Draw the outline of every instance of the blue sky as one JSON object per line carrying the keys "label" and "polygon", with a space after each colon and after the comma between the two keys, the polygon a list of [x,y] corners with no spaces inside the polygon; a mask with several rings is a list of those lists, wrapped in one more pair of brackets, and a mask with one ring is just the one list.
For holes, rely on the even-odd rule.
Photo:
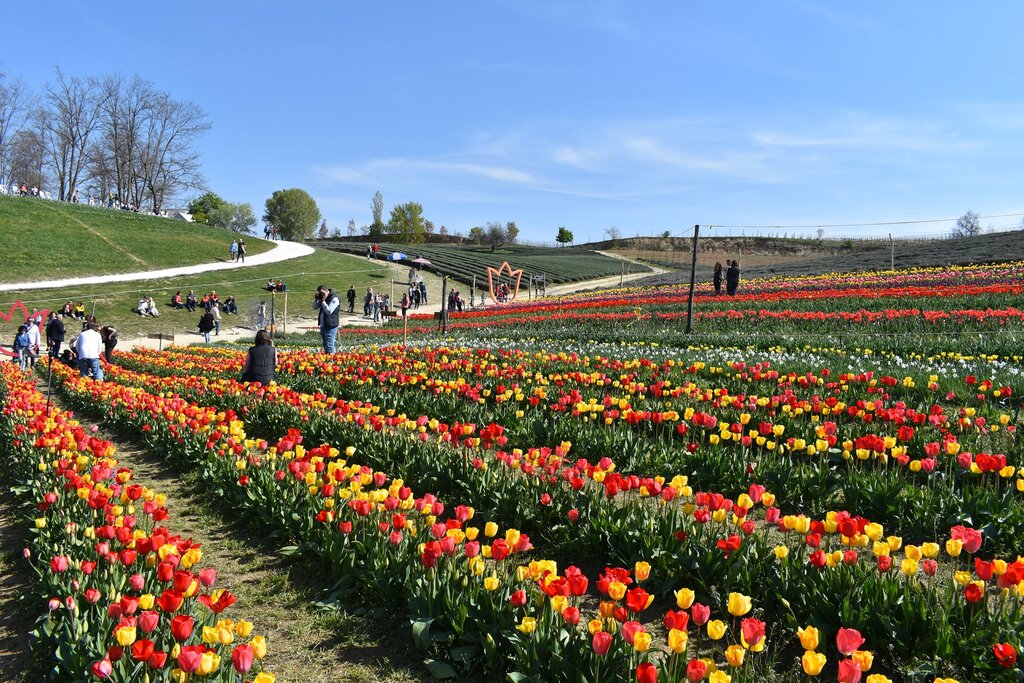
{"label": "blue sky", "polygon": [[[1019,44],[1024,2],[739,2],[514,0],[487,2],[214,2],[48,4],[45,10],[26,2],[5,5],[0,68],[40,89],[56,65],[78,76],[137,72],[180,99],[192,99],[207,111],[214,127],[203,139],[203,170],[211,190],[232,201],[250,201],[260,216],[265,199],[276,189],[301,186],[313,195],[331,226],[370,223],[371,195],[380,189],[388,212],[393,204],[418,200],[433,223],[461,232],[493,220],[516,220],[523,238],[550,242],[562,224],[579,240],[597,239],[613,224],[626,235],[688,232],[694,223],[736,226],[848,224],[957,217],[970,208],[983,216],[1017,214],[981,221],[996,228],[1019,223],[1024,207],[1019,169],[1024,156],[1024,93]],[[828,235],[949,232],[950,222],[908,225],[825,228]],[[789,227],[776,232],[814,234],[814,228]]]}

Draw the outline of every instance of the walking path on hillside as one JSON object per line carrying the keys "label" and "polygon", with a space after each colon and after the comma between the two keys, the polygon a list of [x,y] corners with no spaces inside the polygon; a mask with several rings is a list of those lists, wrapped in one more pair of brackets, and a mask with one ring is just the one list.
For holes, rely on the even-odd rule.
{"label": "walking path on hillside", "polygon": [[0,292],[58,288],[97,284],[158,279],[216,271],[231,270],[279,262],[314,254],[314,248],[298,242],[277,241],[274,249],[247,257],[244,262],[223,261],[150,271],[71,278],[23,283],[0,284]]}

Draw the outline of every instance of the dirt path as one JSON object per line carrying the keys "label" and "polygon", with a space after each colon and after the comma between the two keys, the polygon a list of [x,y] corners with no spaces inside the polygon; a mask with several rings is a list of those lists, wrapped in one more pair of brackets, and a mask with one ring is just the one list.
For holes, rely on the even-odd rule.
{"label": "dirt path", "polygon": [[41,680],[46,673],[34,665],[29,646],[29,633],[34,627],[35,617],[43,613],[45,605],[35,602],[34,577],[22,555],[28,537],[25,515],[19,510],[12,493],[5,490],[0,497],[0,680],[15,682]]}
{"label": "dirt path", "polygon": [[284,558],[276,553],[281,544],[270,543],[255,529],[227,517],[206,484],[191,472],[184,472],[160,457],[139,448],[132,439],[101,429],[100,434],[114,442],[119,460],[133,469],[136,481],[168,496],[169,528],[202,544],[204,565],[217,568],[217,585],[229,589],[239,598],[229,618],[245,618],[256,624],[256,633],[265,635],[269,644],[265,668],[277,675],[278,682],[357,683],[384,681],[403,683],[425,680],[426,676],[410,640],[408,622],[398,617],[364,618],[338,611],[319,610],[313,603],[324,598],[329,585],[321,568],[297,558]]}

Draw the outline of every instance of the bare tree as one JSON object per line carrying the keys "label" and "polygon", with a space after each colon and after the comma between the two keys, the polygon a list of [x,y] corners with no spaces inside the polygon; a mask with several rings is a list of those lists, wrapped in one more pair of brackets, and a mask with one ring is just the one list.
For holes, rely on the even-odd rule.
{"label": "bare tree", "polygon": [[109,180],[117,196],[125,200],[132,199],[136,205],[140,204],[144,186],[138,176],[140,149],[143,127],[154,112],[159,95],[153,84],[137,75],[128,80],[119,74],[112,74],[103,78],[99,85],[102,95],[102,144],[97,146],[96,152],[110,157],[101,165],[111,172]]}
{"label": "bare tree", "polygon": [[140,180],[140,189],[133,198],[136,206],[141,206],[143,198],[150,204],[154,213],[158,213],[166,198],[188,189],[199,189],[203,183],[199,168],[199,155],[194,145],[198,137],[209,129],[210,125],[203,110],[192,102],[174,100],[165,93],[159,93],[155,98],[152,113],[145,122],[139,153],[137,174]]}
{"label": "bare tree", "polygon": [[609,240],[614,241],[620,239],[622,235],[620,229],[613,225],[605,229],[605,234]]}
{"label": "bare tree", "polygon": [[[346,228],[346,232],[349,237],[354,237],[359,234],[358,228],[354,219],[350,219],[348,223]],[[338,235],[340,238],[340,229]]]}
{"label": "bare tree", "polygon": [[954,237],[968,237],[980,234],[982,229],[979,215],[970,209],[964,215],[959,218],[953,231]]}
{"label": "bare tree", "polygon": [[0,184],[5,185],[13,181],[17,183],[19,179],[10,174],[10,158],[15,137],[24,127],[31,104],[32,96],[25,82],[20,79],[7,80],[6,75],[0,72]]}
{"label": "bare tree", "polygon": [[42,126],[50,162],[57,185],[59,200],[65,200],[73,195],[86,162],[90,139],[100,124],[100,92],[95,79],[83,79],[76,76],[66,76],[58,66],[55,71],[55,81],[45,87],[45,100],[46,108],[42,110]]}
{"label": "bare tree", "polygon": [[44,138],[39,131],[30,128],[26,128],[14,134],[10,142],[9,159],[9,173],[14,182],[40,188],[45,187],[45,177],[46,149]]}

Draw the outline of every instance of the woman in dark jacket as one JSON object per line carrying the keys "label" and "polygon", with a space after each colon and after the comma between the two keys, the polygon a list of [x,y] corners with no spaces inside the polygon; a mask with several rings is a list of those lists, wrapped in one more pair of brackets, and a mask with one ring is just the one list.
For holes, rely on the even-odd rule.
{"label": "woman in dark jacket", "polygon": [[49,355],[53,358],[59,358],[60,354],[60,347],[64,340],[67,332],[58,312],[51,312],[49,318],[46,328],[46,337],[49,349]]}
{"label": "woman in dark jacket", "polygon": [[208,309],[205,314],[199,319],[198,328],[199,332],[203,334],[206,343],[210,343],[210,334],[215,328],[215,321],[213,313]]}
{"label": "woman in dark jacket", "polygon": [[716,262],[714,267],[713,280],[714,290],[716,294],[720,294],[723,280],[723,275],[724,271],[721,262]]}
{"label": "woman in dark jacket", "polygon": [[241,382],[259,382],[265,385],[276,380],[276,373],[277,355],[270,334],[265,330],[259,330],[255,337],[254,346],[249,349],[242,371]]}
{"label": "woman in dark jacket", "polygon": [[732,296],[736,294],[740,279],[740,270],[738,261],[732,260],[726,272],[726,282],[728,295]]}

